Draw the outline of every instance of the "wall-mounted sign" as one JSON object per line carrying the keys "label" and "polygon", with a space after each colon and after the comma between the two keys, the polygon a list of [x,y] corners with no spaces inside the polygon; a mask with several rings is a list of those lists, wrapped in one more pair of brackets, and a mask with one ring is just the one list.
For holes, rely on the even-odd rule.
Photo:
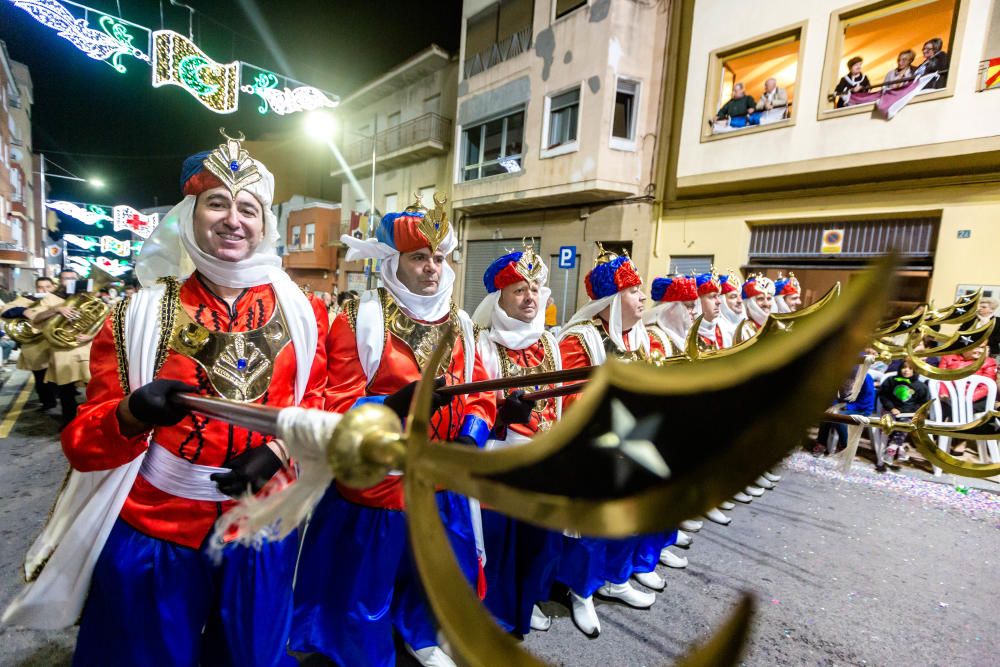
{"label": "wall-mounted sign", "polygon": [[821,253],[826,254],[839,254],[842,252],[844,239],[844,228],[836,228],[834,229],[824,229],[821,241]]}

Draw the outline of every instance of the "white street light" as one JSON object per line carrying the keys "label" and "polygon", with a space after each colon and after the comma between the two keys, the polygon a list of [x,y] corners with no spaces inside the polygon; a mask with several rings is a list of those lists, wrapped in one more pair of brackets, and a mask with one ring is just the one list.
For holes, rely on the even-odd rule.
{"label": "white street light", "polygon": [[312,111],[304,114],[303,126],[306,133],[311,137],[317,140],[324,141],[328,141],[332,139],[336,126],[336,122],[334,118],[330,113],[323,111]]}
{"label": "white street light", "polygon": [[102,189],[106,186],[106,182],[102,179],[98,177],[93,177],[88,180],[88,182],[91,186],[97,189]]}

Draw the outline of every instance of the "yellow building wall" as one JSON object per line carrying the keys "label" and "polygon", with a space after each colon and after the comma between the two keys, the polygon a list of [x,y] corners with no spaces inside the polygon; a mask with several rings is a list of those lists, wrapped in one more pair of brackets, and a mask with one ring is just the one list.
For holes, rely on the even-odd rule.
{"label": "yellow building wall", "polygon": [[[939,306],[953,302],[958,284],[989,285],[1000,285],[1000,193],[996,193],[996,201],[989,203],[957,203],[944,209],[942,217],[931,287],[931,297]],[[958,239],[958,230],[971,230],[971,238]]]}

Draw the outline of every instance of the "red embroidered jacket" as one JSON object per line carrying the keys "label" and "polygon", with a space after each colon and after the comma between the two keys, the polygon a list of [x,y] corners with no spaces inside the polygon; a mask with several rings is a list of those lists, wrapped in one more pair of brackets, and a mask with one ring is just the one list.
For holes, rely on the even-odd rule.
{"label": "red embroidered jacket", "polygon": [[[559,342],[560,351],[562,362],[562,368],[566,370],[594,365],[594,361],[580,337],[576,335],[568,335]],[[662,344],[655,337],[648,334],[650,342],[650,353],[657,352],[665,354]],[[578,398],[580,394],[571,394],[564,397],[562,405],[564,415],[572,403]],[[629,347],[629,331],[623,332],[622,337],[628,351],[632,351]],[[605,321],[600,320],[602,328],[601,334],[607,336],[608,334]]]}
{"label": "red embroidered jacket", "polygon": [[[79,471],[107,470],[124,465],[146,450],[148,432],[130,438],[121,434],[116,412],[124,395],[119,381],[117,357],[110,317],[94,340],[90,364],[92,378],[87,388],[87,400],[80,408],[76,418],[62,432],[63,449],[72,466]],[[157,538],[194,548],[200,547],[217,519],[231,504],[181,498],[157,489],[139,474],[120,514],[122,519],[141,532]],[[153,428],[152,439],[176,455],[197,464],[224,468],[227,461],[251,448],[262,446],[270,438],[202,416],[189,415],[174,426]],[[212,331],[245,331],[259,328],[268,322],[276,307],[276,299],[270,284],[248,288],[235,300],[231,311],[228,304],[209,290],[196,274],[180,287],[180,303],[194,321]],[[296,364],[295,349],[290,342],[276,355],[269,389],[256,403],[280,407],[293,405]],[[198,394],[215,395],[204,370],[193,360],[170,350],[158,377],[183,381],[199,387]],[[326,352],[321,337],[315,350],[309,383],[300,406],[322,409],[326,372]],[[318,323],[326,321],[326,311],[314,307]]]}
{"label": "red embroidered jacket", "polygon": [[[348,320],[348,312],[341,312],[334,320],[327,338],[327,356],[330,361],[326,390],[326,410],[344,414],[360,399],[367,397],[384,397],[394,393],[409,383],[420,378],[421,372],[414,355],[408,345],[391,333],[386,336],[381,361],[373,379],[369,382],[359,357],[356,336]],[[453,441],[473,424],[473,434],[481,447],[497,415],[493,392],[457,395],[448,406],[436,412],[430,421],[430,439]],[[356,490],[338,484],[338,490],[344,498],[363,506],[400,510],[404,508],[402,476],[390,475],[377,485],[365,490]],[[472,378],[465,379],[465,355],[463,339],[460,335],[455,343],[452,357],[446,374],[447,384],[455,384],[488,379],[477,353]]]}
{"label": "red embroidered jacket", "polygon": [[[556,421],[556,399],[551,398],[544,401],[532,411],[529,423],[508,425],[506,428],[529,438],[534,437],[540,429],[539,424],[543,421],[550,425]],[[491,341],[487,342],[499,351],[501,348],[513,365],[522,368],[533,368],[545,363],[545,348],[541,339],[530,346],[521,350],[515,350],[504,347],[499,347]],[[537,391],[535,387],[523,387],[525,392]],[[505,434],[495,432],[494,436],[504,440]],[[500,401],[502,392],[497,392]],[[547,389],[548,385],[538,388]],[[558,348],[552,352],[558,354]]]}

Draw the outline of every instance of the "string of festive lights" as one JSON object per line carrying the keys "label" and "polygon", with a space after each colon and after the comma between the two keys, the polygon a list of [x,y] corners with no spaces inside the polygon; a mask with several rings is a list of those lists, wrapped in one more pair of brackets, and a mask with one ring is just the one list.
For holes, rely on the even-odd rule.
{"label": "string of festive lights", "polygon": [[113,208],[113,227],[115,231],[120,231],[124,230],[129,231],[145,239],[149,236],[159,223],[159,213],[144,214],[137,210],[127,205],[118,205]]}
{"label": "string of festive lights", "polygon": [[102,228],[101,222],[105,221],[111,221],[113,216],[110,216],[104,207],[88,204],[84,206],[80,206],[72,202],[56,200],[46,202],[46,206],[50,209],[63,213],[87,225],[95,225]]}
{"label": "string of festive lights", "polygon": [[[12,4],[24,10],[38,22],[53,30],[91,58],[105,62],[119,72],[124,73],[123,57],[131,57],[152,66],[152,87],[171,85],[180,86],[207,108],[217,113],[227,114],[238,111],[240,92],[260,98],[258,110],[262,115],[271,112],[281,115],[334,107],[340,103],[337,96],[296,80],[241,61],[222,63],[213,60],[193,42],[192,38],[170,30],[154,31],[116,16],[67,0],[9,0]],[[96,17],[99,30],[90,26],[91,15]],[[78,18],[67,6],[72,7],[83,18]]]}

